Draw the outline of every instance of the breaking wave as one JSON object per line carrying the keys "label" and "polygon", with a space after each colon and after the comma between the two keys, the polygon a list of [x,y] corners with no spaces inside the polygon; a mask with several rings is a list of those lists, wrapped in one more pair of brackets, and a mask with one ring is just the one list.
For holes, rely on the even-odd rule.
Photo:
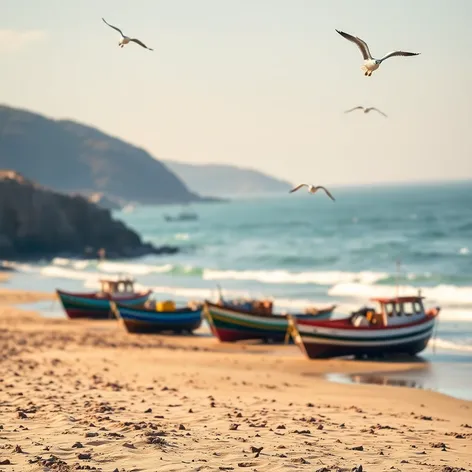
{"label": "breaking wave", "polygon": [[[468,286],[462,287],[451,285],[439,285],[432,287],[421,287],[421,294],[427,298],[430,303],[443,303],[449,306],[464,307],[468,307],[472,306],[472,287]],[[351,297],[361,299],[365,299],[381,297],[389,297],[396,293],[396,287],[393,285],[371,285],[359,283],[343,283],[335,285],[328,290],[328,295],[332,296]],[[398,292],[401,295],[417,295],[420,287],[408,286],[400,286]]]}
{"label": "breaking wave", "polygon": [[327,271],[299,272],[292,272],[284,270],[261,271],[253,270],[245,270],[241,271],[229,270],[216,270],[206,269],[203,273],[203,279],[208,280],[228,280],[251,281],[274,284],[313,284],[330,286],[335,284],[349,282],[357,282],[365,284],[372,284],[380,281],[390,275],[382,272],[369,272],[371,271],[359,272]]}

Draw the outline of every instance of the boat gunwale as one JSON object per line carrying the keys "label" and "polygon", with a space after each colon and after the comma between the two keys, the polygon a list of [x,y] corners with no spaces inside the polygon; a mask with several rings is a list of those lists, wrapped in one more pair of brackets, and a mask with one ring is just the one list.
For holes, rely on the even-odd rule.
{"label": "boat gunwale", "polygon": [[351,323],[351,317],[335,320],[319,320],[313,319],[311,320],[295,318],[297,324],[303,326],[325,328],[348,331],[366,332],[373,331],[386,331],[412,327],[426,323],[433,320],[436,321],[438,314],[432,315],[428,315],[424,314],[419,320],[412,322],[386,326],[380,325],[356,326]]}
{"label": "boat gunwale", "polygon": [[[154,291],[150,290],[138,292],[134,292],[131,294],[123,296],[115,297],[115,294],[105,293],[96,291],[97,292],[70,292],[59,289],[56,289],[56,293],[61,297],[61,295],[72,297],[85,299],[89,300],[106,301],[113,301],[118,300],[122,301],[133,300],[146,296],[150,296]],[[99,296],[100,293],[104,294]]]}
{"label": "boat gunwale", "polygon": [[304,313],[300,314],[273,314],[275,313],[268,314],[258,313],[247,310],[241,309],[234,307],[223,305],[216,304],[205,300],[204,304],[204,308],[209,308],[213,307],[220,310],[224,310],[237,314],[249,316],[256,318],[265,319],[278,320],[285,320],[288,322],[289,317],[292,316],[296,318],[301,320],[310,318],[310,319],[322,314],[327,314],[332,313],[336,305],[332,305],[333,308],[329,311],[324,310],[317,314]]}

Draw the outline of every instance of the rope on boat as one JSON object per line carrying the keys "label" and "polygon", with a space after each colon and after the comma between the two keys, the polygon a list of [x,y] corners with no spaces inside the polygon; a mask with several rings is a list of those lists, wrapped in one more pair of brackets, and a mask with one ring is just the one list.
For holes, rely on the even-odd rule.
{"label": "rope on boat", "polygon": [[117,307],[115,302],[111,301],[110,302],[110,308],[109,315],[111,315],[110,317],[114,318],[119,320],[120,318]]}
{"label": "rope on boat", "polygon": [[438,327],[439,322],[439,318],[440,317],[436,316],[435,325],[434,324],[433,335],[433,354],[436,355],[436,339]]}
{"label": "rope on boat", "polygon": [[286,333],[284,340],[284,344],[288,344],[290,337],[293,337],[294,339],[295,329],[291,315],[288,315],[287,319],[288,321],[288,325]]}

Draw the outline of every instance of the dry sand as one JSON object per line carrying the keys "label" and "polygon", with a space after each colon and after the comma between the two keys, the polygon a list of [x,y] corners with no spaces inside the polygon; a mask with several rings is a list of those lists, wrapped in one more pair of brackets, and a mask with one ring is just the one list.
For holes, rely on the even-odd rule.
{"label": "dry sand", "polygon": [[2,290],[0,294],[0,472],[93,470],[127,472],[136,471],[334,471],[338,470],[389,471],[472,471],[472,402],[456,400],[436,393],[398,387],[332,384],[313,374],[328,372],[368,371],[405,368],[406,365],[335,360],[307,361],[293,345],[280,347],[224,345],[209,337],[143,336],[127,334],[119,323],[112,321],[96,322],[41,319],[38,315],[21,311],[8,304],[53,298],[51,294]]}

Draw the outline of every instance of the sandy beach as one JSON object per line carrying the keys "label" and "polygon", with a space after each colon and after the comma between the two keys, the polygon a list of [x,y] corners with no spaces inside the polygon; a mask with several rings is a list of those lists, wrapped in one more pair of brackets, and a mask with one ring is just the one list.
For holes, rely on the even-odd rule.
{"label": "sandy beach", "polygon": [[472,402],[463,401],[432,392],[387,386],[334,384],[325,380],[320,375],[327,372],[365,372],[404,369],[409,365],[336,360],[309,361],[299,354],[295,346],[223,345],[211,337],[141,336],[127,334],[118,321],[93,322],[43,319],[38,314],[17,309],[13,304],[55,299],[53,294],[2,289],[0,295],[0,472],[96,470],[109,472],[154,471],[275,471],[295,470],[318,471],[464,471],[472,470]]}

